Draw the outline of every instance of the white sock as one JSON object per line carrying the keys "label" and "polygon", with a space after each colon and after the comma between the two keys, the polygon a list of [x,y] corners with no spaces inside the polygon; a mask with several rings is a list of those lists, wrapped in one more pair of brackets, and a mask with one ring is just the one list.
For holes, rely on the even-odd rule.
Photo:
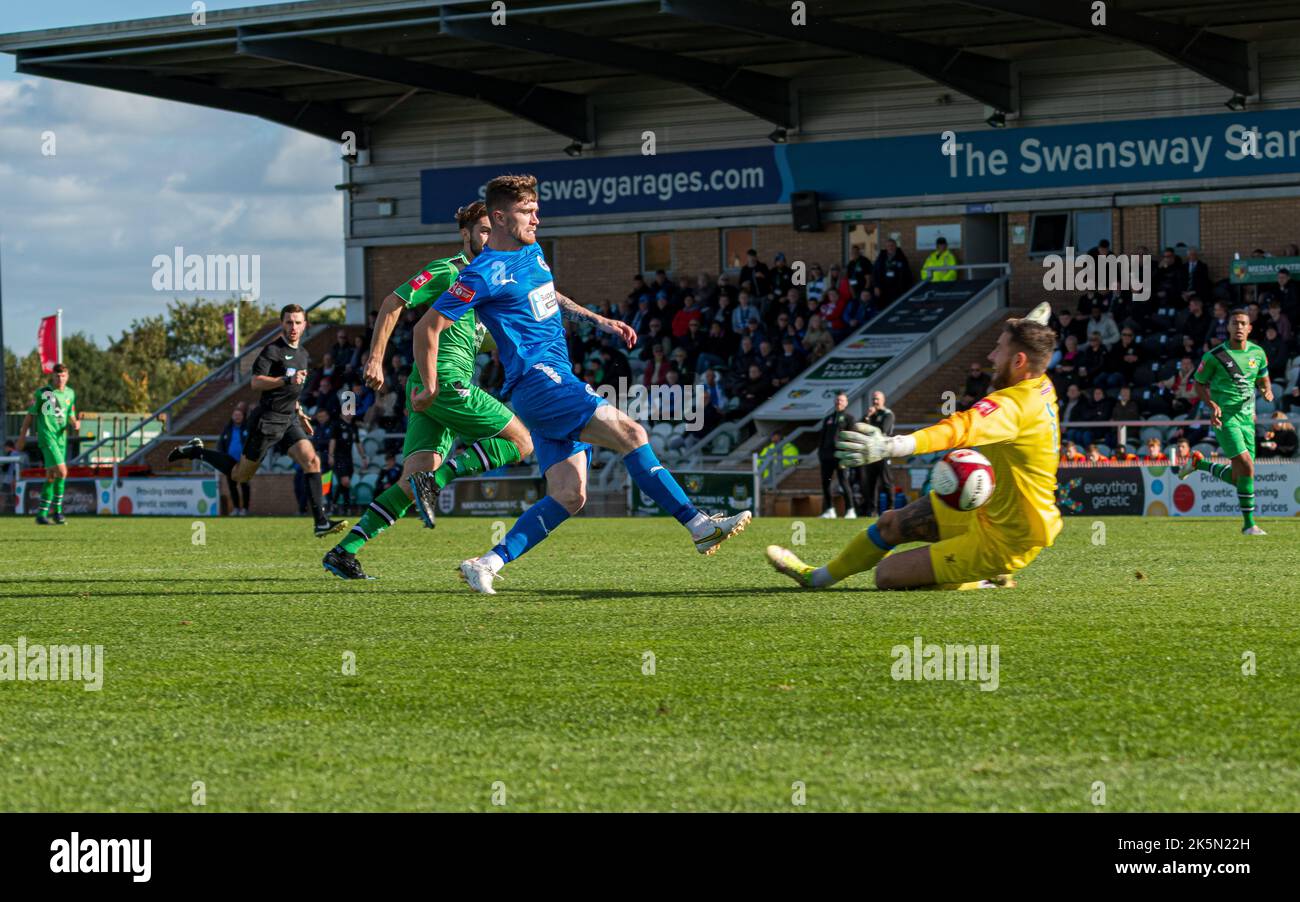
{"label": "white sock", "polygon": [[495,573],[499,572],[504,566],[505,562],[495,551],[491,551],[480,557],[479,561],[489,567]]}
{"label": "white sock", "polygon": [[836,581],[832,576],[826,566],[822,566],[813,571],[810,578],[813,586],[818,588],[830,586]]}
{"label": "white sock", "polygon": [[689,521],[685,525],[690,532],[693,538],[697,539],[707,535],[713,532],[715,525],[709,516],[703,512],[699,512]]}

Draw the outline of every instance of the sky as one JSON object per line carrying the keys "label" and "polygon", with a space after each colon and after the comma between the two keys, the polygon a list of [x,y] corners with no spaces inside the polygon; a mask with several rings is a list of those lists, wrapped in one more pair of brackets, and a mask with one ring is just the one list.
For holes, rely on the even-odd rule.
{"label": "sky", "polygon": [[[65,335],[82,330],[103,345],[128,327],[132,319],[165,311],[168,301],[200,295],[228,299],[231,292],[156,290],[155,256],[173,257],[178,246],[188,255],[251,255],[257,255],[262,303],[304,303],[344,291],[342,197],[333,186],[341,181],[340,145],[253,117],[14,73],[14,56],[0,53],[0,283],[3,293],[4,345],[23,355],[34,347],[39,318],[63,308]],[[42,0],[38,4],[0,0],[0,34],[189,13],[191,0]],[[207,0],[207,11],[271,4],[248,0]]]}

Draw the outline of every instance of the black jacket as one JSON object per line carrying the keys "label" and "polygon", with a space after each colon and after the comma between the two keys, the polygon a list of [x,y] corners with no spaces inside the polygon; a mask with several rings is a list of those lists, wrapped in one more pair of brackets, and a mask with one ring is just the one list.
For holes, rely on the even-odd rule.
{"label": "black jacket", "polygon": [[834,458],[836,450],[835,443],[839,432],[849,430],[853,424],[853,417],[847,412],[833,411],[823,418],[818,451],[819,458],[825,460]]}

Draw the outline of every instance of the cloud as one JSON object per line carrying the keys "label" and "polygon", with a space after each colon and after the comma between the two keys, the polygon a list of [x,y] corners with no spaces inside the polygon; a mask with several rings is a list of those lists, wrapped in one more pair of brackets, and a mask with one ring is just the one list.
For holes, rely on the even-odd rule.
{"label": "cloud", "polygon": [[[152,290],[152,259],[181,245],[187,254],[260,254],[264,303],[308,302],[343,289],[342,198],[333,188],[340,174],[339,145],[250,117],[45,79],[0,79],[0,243],[3,265],[6,344],[23,354],[34,346],[37,319],[62,306],[68,332],[85,331],[102,341],[117,337],[132,319],[160,312],[175,295]],[[42,133],[54,132],[56,154],[42,155]]]}

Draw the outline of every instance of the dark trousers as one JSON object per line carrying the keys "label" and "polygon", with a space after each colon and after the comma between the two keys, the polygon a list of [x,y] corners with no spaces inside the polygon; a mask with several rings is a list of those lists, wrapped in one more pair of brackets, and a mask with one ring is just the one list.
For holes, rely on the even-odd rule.
{"label": "dark trousers", "polygon": [[848,472],[838,466],[838,461],[834,458],[819,457],[821,472],[821,481],[824,509],[830,509],[833,505],[831,490],[832,479],[837,480],[841,493],[845,499],[846,511],[853,505],[853,496],[848,477]]}
{"label": "dark trousers", "polygon": [[250,494],[250,482],[238,483],[228,477],[228,485],[232,509],[242,509],[247,510],[249,506]]}
{"label": "dark trousers", "polygon": [[875,516],[892,507],[892,502],[887,502],[885,508],[880,508],[879,495],[884,492],[887,498],[892,499],[893,495],[892,477],[887,460],[865,465],[862,469],[863,503],[865,516]]}

